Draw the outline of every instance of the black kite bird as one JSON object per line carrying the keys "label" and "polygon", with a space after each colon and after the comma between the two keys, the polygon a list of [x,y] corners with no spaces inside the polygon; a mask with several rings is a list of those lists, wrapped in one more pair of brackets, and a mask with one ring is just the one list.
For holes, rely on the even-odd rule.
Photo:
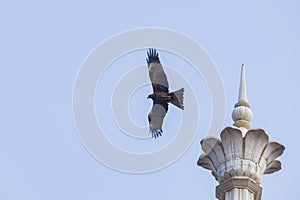
{"label": "black kite bird", "polygon": [[183,99],[184,87],[174,92],[169,93],[169,86],[166,75],[161,64],[159,59],[158,54],[155,49],[149,49],[148,53],[147,51],[148,58],[146,59],[148,64],[149,75],[152,85],[153,90],[153,94],[151,94],[147,97],[153,99],[153,105],[151,111],[148,115],[149,126],[152,137],[156,138],[162,135],[163,132],[162,129],[163,120],[168,110],[168,104],[169,102],[181,109],[184,109],[183,103]]}

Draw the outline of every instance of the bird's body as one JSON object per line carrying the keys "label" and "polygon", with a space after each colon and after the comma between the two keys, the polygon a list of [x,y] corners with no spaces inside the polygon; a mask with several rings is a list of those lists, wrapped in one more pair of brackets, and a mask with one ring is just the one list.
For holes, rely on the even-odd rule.
{"label": "bird's body", "polygon": [[174,92],[169,93],[169,86],[166,75],[159,60],[158,54],[155,49],[150,49],[148,53],[148,57],[147,59],[149,74],[153,89],[153,93],[147,97],[153,99],[153,105],[151,111],[148,116],[149,125],[152,136],[156,138],[162,134],[162,128],[163,120],[168,110],[168,102],[173,104],[181,109],[184,109],[183,104],[183,95],[184,89],[182,88]]}
{"label": "bird's body", "polygon": [[155,102],[153,103],[159,103],[159,104],[163,103],[168,102],[172,99],[172,97],[169,93],[165,92],[156,92],[148,96],[150,98]]}

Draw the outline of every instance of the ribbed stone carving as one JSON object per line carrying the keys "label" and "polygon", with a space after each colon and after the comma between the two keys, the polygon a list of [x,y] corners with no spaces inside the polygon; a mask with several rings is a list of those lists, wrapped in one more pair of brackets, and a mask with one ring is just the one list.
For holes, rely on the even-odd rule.
{"label": "ribbed stone carving", "polygon": [[247,131],[244,137],[240,128],[234,127],[227,127],[220,133],[221,140],[212,137],[206,138],[201,141],[201,145],[204,152],[200,157],[197,163],[198,165],[210,170],[218,182],[221,183],[231,177],[242,176],[250,178],[259,184],[263,174],[267,174],[275,172],[281,169],[281,162],[277,159],[284,151],[285,147],[279,143],[274,141],[270,141],[268,136],[263,129],[252,129]]}
{"label": "ribbed stone carving", "polygon": [[251,109],[245,106],[237,106],[239,107],[235,107],[232,113],[232,118],[235,122],[240,120],[244,120],[249,122],[251,121],[253,117],[253,113],[252,113]]}
{"label": "ribbed stone carving", "polygon": [[211,170],[213,175],[219,183],[216,189],[216,197],[220,200],[261,200],[262,189],[260,186],[260,182],[263,174],[267,174],[275,172],[281,169],[281,162],[277,159],[283,152],[285,147],[279,143],[274,141],[270,141],[268,136],[263,129],[250,129],[250,121],[254,117],[247,99],[245,69],[244,65],[242,65],[238,101],[235,105],[232,114],[232,118],[234,122],[233,126],[228,127],[223,130],[220,135],[220,139],[213,137],[206,138],[201,141],[201,145],[204,152],[200,157],[197,164],[207,169]]}

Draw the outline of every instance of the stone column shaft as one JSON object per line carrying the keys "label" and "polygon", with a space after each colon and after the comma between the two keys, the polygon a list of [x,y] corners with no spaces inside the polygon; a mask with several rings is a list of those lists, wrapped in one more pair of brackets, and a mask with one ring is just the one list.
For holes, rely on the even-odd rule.
{"label": "stone column shaft", "polygon": [[252,193],[247,189],[245,189],[235,188],[231,190],[226,192],[225,195],[225,199],[228,200],[254,200],[254,194]]}
{"label": "stone column shaft", "polygon": [[216,197],[220,200],[260,200],[261,196],[262,188],[254,181],[246,177],[232,177],[234,178],[230,178],[219,185],[216,189]]}

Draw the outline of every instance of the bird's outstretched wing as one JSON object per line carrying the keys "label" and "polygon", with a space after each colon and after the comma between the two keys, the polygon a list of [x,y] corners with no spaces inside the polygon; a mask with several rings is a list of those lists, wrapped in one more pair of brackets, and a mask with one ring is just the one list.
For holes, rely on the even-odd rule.
{"label": "bird's outstretched wing", "polygon": [[162,135],[163,131],[162,130],[162,126],[164,118],[166,114],[168,108],[168,104],[166,103],[160,104],[154,103],[150,112],[148,115],[148,119],[149,123],[150,131],[152,135],[152,137],[156,138]]}
{"label": "bird's outstretched wing", "polygon": [[147,53],[148,56],[147,61],[148,65],[149,75],[152,85],[154,93],[157,92],[168,92],[169,85],[167,79],[166,75],[161,64],[159,60],[158,54],[155,49],[149,49],[149,50]]}

